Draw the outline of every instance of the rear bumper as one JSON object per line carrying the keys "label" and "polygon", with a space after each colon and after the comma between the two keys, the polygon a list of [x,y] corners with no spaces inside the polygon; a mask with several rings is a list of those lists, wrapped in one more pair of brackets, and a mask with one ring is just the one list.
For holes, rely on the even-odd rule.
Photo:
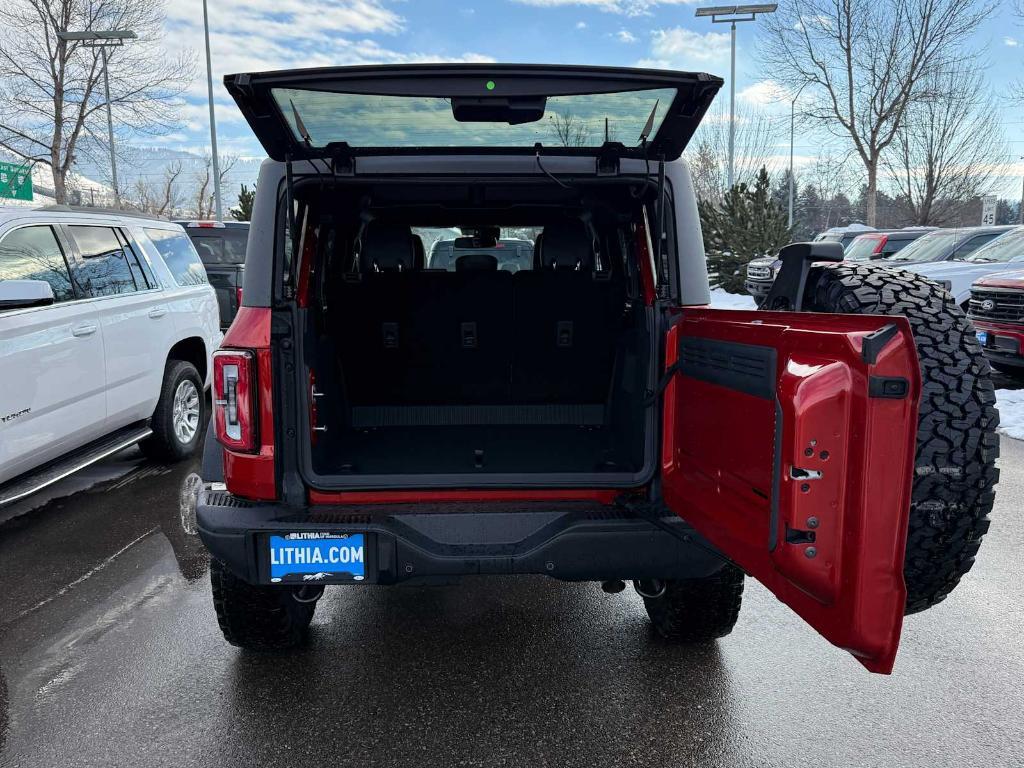
{"label": "rear bumper", "polygon": [[687,542],[622,508],[585,502],[417,505],[325,506],[298,509],[277,504],[248,502],[206,485],[200,493],[197,508],[198,533],[212,555],[223,561],[233,573],[251,584],[270,584],[267,535],[299,532],[366,533],[366,583],[390,584],[412,580],[442,579],[475,574],[543,574],[565,581],[699,578],[720,570],[725,561],[680,519],[666,516],[665,522],[690,537]]}
{"label": "rear bumper", "polygon": [[986,332],[988,339],[982,347],[984,355],[994,362],[1012,366],[1024,366],[1024,357],[1022,353],[1024,349],[1024,328],[1019,325],[1007,325],[971,319],[976,331]]}

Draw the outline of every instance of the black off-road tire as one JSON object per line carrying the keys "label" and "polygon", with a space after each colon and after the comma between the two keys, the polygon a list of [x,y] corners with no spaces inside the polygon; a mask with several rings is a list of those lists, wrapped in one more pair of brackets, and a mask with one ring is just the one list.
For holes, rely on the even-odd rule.
{"label": "black off-road tire", "polygon": [[714,575],[705,578],[670,581],[666,582],[664,594],[656,598],[644,597],[644,604],[654,629],[661,637],[673,643],[688,644],[706,643],[729,634],[737,621],[741,607],[744,577],[743,571],[731,564],[727,564],[724,568]]}
{"label": "black off-road tire", "polygon": [[[202,379],[192,363],[172,359],[167,362],[160,396],[150,423],[153,434],[139,443],[140,448],[147,457],[161,461],[176,462],[193,456],[204,439],[203,428],[207,420],[207,399],[204,392]],[[184,380],[190,380],[198,393],[199,413],[199,423],[195,433],[190,441],[184,443],[177,438],[173,424],[174,397],[178,387]]]}
{"label": "black off-road tire", "polygon": [[289,586],[252,585],[235,576],[220,560],[212,558],[210,570],[214,606],[220,628],[226,640],[233,645],[253,651],[285,651],[299,646],[307,640],[309,626],[315,611],[316,602],[299,602],[293,598],[294,588]]}
{"label": "black off-road tire", "polygon": [[911,322],[920,362],[922,382],[915,469],[904,572],[908,592],[905,613],[910,614],[930,607],[944,600],[973,565],[983,537],[988,530],[998,472],[994,464],[999,452],[998,417],[989,367],[964,312],[940,286],[914,273],[868,265],[839,264],[811,269],[804,308],[809,311],[854,314],[903,315]]}

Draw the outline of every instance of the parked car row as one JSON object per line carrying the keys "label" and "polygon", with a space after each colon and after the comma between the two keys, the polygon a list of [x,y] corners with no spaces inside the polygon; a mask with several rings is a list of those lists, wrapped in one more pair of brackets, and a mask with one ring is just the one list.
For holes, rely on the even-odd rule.
{"label": "parked car row", "polygon": [[162,219],[122,212],[52,206],[36,209],[0,207],[0,364],[5,384],[0,390],[0,507],[11,503],[136,442],[147,455],[175,461],[192,455],[203,440],[213,368],[211,358],[238,308],[248,225],[190,221],[184,226]]}
{"label": "parked car row", "polygon": [[[862,224],[821,233],[814,241],[844,242],[844,261],[877,261],[882,265],[914,272],[941,284],[972,320],[984,352],[993,367],[1008,373],[1024,373],[1024,226],[1010,225],[951,228],[910,228],[888,231],[866,231]],[[770,290],[781,264],[774,256],[750,261],[744,286],[759,304]],[[1017,264],[1021,271],[1007,271]]]}

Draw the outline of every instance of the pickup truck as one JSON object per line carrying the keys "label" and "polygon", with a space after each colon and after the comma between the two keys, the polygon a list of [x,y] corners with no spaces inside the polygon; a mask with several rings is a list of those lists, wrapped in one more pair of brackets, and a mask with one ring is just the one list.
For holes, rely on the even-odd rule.
{"label": "pickup truck", "polygon": [[242,286],[249,226],[248,222],[203,221],[179,221],[192,241],[205,267],[209,280],[216,292],[219,311],[221,328],[225,330],[230,326],[241,304]]}

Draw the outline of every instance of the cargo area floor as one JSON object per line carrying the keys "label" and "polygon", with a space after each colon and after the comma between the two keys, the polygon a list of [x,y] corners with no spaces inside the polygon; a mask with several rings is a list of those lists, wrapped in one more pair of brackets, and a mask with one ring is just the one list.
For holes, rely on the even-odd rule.
{"label": "cargo area floor", "polygon": [[520,426],[500,425],[474,425],[470,426],[446,426],[386,427],[348,430],[320,440],[314,451],[314,465],[318,474],[368,474],[473,473],[630,472],[636,469],[625,454],[624,442],[607,426],[543,425]]}

